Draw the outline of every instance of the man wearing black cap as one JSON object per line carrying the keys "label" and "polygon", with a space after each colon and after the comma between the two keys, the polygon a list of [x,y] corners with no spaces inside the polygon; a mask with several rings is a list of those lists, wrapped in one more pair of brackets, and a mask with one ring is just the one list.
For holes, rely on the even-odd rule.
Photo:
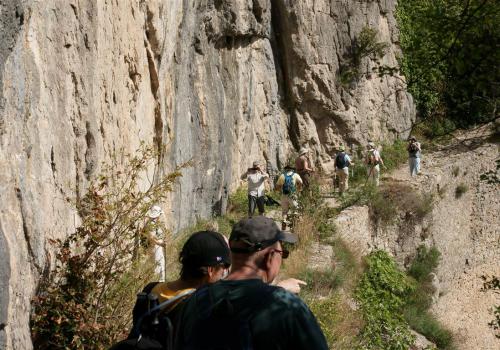
{"label": "man wearing black cap", "polygon": [[[183,295],[161,312],[169,314],[170,321],[174,323],[178,310],[177,306],[191,293],[201,286],[207,284],[216,282],[223,278],[231,263],[230,251],[224,237],[220,233],[212,231],[200,231],[192,234],[183,246],[179,256],[179,261],[181,265],[180,277],[174,281],[158,283],[151,283],[144,289],[144,293],[152,294],[158,297],[158,302],[162,303],[168,300],[173,300]],[[133,328],[129,335],[129,339],[137,338],[141,334],[149,334],[153,333],[154,338],[164,342],[167,336],[162,330],[157,333],[151,331],[150,326],[147,322],[142,322],[140,326],[137,323],[147,310],[143,310],[141,304],[136,303],[133,312]]]}
{"label": "man wearing black cap", "polygon": [[264,217],[256,217],[242,220],[233,227],[230,239],[230,244],[232,255],[232,269],[227,279],[201,288],[185,303],[179,319],[175,350],[247,349],[306,349],[325,350],[329,348],[314,316],[301,299],[279,287],[269,285],[279,273],[282,260],[288,258],[289,252],[281,245],[285,242],[293,244],[298,240],[295,235],[280,230],[272,219]]}

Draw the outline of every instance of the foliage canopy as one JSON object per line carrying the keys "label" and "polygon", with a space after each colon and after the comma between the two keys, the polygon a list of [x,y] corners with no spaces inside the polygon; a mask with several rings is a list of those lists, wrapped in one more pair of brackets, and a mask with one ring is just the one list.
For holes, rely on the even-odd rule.
{"label": "foliage canopy", "polygon": [[500,2],[492,0],[400,0],[398,3],[397,16],[400,28],[400,43],[403,50],[402,70],[407,79],[409,90],[415,98],[421,117],[425,119],[430,117],[434,120],[451,120],[455,126],[465,127],[478,123],[490,121],[497,117],[498,87],[500,76],[498,66],[500,59],[499,41],[500,35]]}

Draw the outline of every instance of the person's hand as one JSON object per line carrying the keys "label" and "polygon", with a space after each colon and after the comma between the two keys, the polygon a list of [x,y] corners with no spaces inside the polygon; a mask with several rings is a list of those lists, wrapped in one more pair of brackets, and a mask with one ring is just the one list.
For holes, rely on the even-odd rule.
{"label": "person's hand", "polygon": [[301,287],[301,285],[306,285],[308,284],[304,281],[297,279],[293,278],[289,278],[289,279],[284,280],[277,283],[277,286],[281,287],[290,292],[296,294],[300,293]]}

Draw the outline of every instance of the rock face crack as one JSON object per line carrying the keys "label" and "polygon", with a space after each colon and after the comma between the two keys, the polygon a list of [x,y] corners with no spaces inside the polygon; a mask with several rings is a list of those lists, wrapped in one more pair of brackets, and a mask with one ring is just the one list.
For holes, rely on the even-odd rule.
{"label": "rock face crack", "polygon": [[145,32],[146,40],[145,44],[146,48],[146,52],[150,81],[150,88],[155,100],[154,113],[154,137],[153,141],[158,151],[158,166],[161,164],[163,148],[163,131],[164,125],[161,113],[161,105],[159,93],[160,84],[158,64],[161,60],[161,52],[160,43],[157,30],[154,24],[154,14],[148,6],[146,7]]}
{"label": "rock face crack", "polygon": [[26,210],[26,206],[21,189],[16,188],[16,195],[19,202],[20,213],[21,215],[23,232],[28,252],[30,259],[31,264],[32,264],[40,274],[42,272],[42,268],[37,262],[36,256],[32,247],[32,235],[28,227],[27,220],[28,220]]}

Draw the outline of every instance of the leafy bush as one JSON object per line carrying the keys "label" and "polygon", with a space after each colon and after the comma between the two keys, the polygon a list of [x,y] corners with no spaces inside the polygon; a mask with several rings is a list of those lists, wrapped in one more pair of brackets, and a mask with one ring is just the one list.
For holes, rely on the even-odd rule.
{"label": "leafy bush", "polygon": [[405,308],[404,314],[405,318],[409,324],[414,330],[423,335],[429,340],[436,344],[438,349],[453,349],[453,340],[452,333],[441,325],[434,316],[427,311],[422,310],[412,305],[410,305]]}
{"label": "leafy bush", "polygon": [[397,219],[398,215],[398,205],[390,197],[390,193],[386,191],[377,191],[372,198],[370,203],[371,215],[373,219],[382,224],[382,226],[388,226],[395,223]]}
{"label": "leafy bush", "polygon": [[309,296],[305,300],[311,310],[315,316],[324,334],[328,344],[333,344],[337,341],[338,335],[335,334],[335,325],[339,322],[340,316],[338,312],[339,304],[338,297],[331,296],[327,298],[318,299],[317,297],[313,297]]}
{"label": "leafy bush", "polygon": [[306,269],[300,276],[299,278],[305,281],[308,285],[304,287],[304,290],[311,292],[315,295],[327,296],[334,290],[341,286],[344,281],[345,276],[343,276],[333,269],[325,271],[321,271]]}
{"label": "leafy bush", "polygon": [[53,243],[58,247],[56,258],[57,264],[46,279],[42,281],[32,305],[31,327],[34,347],[38,349],[100,349],[108,347],[128,331],[131,319],[130,312],[135,301],[135,295],[148,282],[157,278],[154,274],[153,244],[151,235],[157,228],[167,232],[161,221],[148,219],[147,213],[152,206],[164,202],[174,183],[180,175],[179,169],[162,177],[158,177],[154,183],[145,186],[144,180],[157,163],[158,153],[154,148],[143,145],[134,156],[124,155],[123,171],[118,171],[115,163],[104,165],[102,173],[91,183],[85,195],[76,203],[81,219],[81,225],[64,241],[57,240]]}
{"label": "leafy bush", "polygon": [[384,225],[388,225],[396,222],[399,216],[404,216],[404,220],[422,220],[425,216],[431,212],[434,206],[434,193],[422,193],[405,184],[389,181],[380,186],[378,192],[373,198],[370,204],[371,212],[372,217]]}
{"label": "leafy bush", "polygon": [[431,117],[438,121],[430,130],[439,132],[448,127],[440,125],[442,120],[451,119],[456,126],[462,127],[497,118],[498,91],[495,87],[499,79],[499,69],[492,69],[500,59],[500,52],[497,48],[500,37],[499,25],[500,5],[498,1],[473,0],[469,1],[438,1],[400,0],[398,4],[396,17],[400,28],[400,41],[403,52],[402,70],[407,80],[409,90],[415,99],[420,115],[425,118]]}
{"label": "leafy bush", "polygon": [[434,271],[437,267],[439,263],[441,254],[436,247],[427,248],[426,246],[422,245],[417,248],[417,253],[410,266],[408,269],[408,274],[414,278],[419,282],[426,281],[430,273]]}
{"label": "leafy bush", "polygon": [[371,183],[366,183],[366,185],[357,187],[356,188],[352,188],[347,192],[340,199],[340,210],[347,208],[354,205],[365,205],[369,204],[372,200],[378,193],[378,189]]}
{"label": "leafy bush", "polygon": [[393,259],[386,252],[378,250],[371,253],[366,259],[367,268],[360,281],[356,290],[355,295],[361,307],[365,324],[359,335],[361,345],[360,349],[373,349],[404,350],[408,349],[413,345],[414,339],[403,317],[403,309],[406,299],[414,290],[415,286],[397,266]]}
{"label": "leafy bush", "polygon": [[437,319],[428,311],[432,304],[432,300],[431,296],[435,292],[431,283],[431,273],[435,271],[439,263],[441,254],[436,247],[427,248],[423,245],[417,249],[417,253],[407,271],[408,275],[414,278],[417,283],[416,288],[407,298],[404,316],[409,325],[415,330],[437,345],[438,349],[453,349],[453,338],[451,332],[442,326]]}
{"label": "leafy bush", "polygon": [[455,192],[455,198],[461,198],[468,190],[468,186],[466,184],[462,183],[461,183],[456,187]]}
{"label": "leafy bush", "polygon": [[367,26],[362,28],[361,32],[354,41],[353,45],[350,50],[345,63],[341,65],[339,75],[339,82],[344,86],[349,86],[354,82],[360,79],[363,73],[365,74],[370,72],[362,72],[361,70],[362,60],[367,57],[373,58],[376,62],[384,56],[389,44],[385,42],[381,42],[377,41],[378,31]]}
{"label": "leafy bush", "polygon": [[405,141],[401,140],[397,140],[392,144],[386,144],[382,145],[381,156],[384,162],[385,167],[388,172],[396,169],[403,164],[407,162],[408,158],[407,146]]}
{"label": "leafy bush", "polygon": [[228,212],[242,216],[247,215],[248,211],[248,192],[246,186],[240,187],[233,193],[229,196],[228,207]]}

